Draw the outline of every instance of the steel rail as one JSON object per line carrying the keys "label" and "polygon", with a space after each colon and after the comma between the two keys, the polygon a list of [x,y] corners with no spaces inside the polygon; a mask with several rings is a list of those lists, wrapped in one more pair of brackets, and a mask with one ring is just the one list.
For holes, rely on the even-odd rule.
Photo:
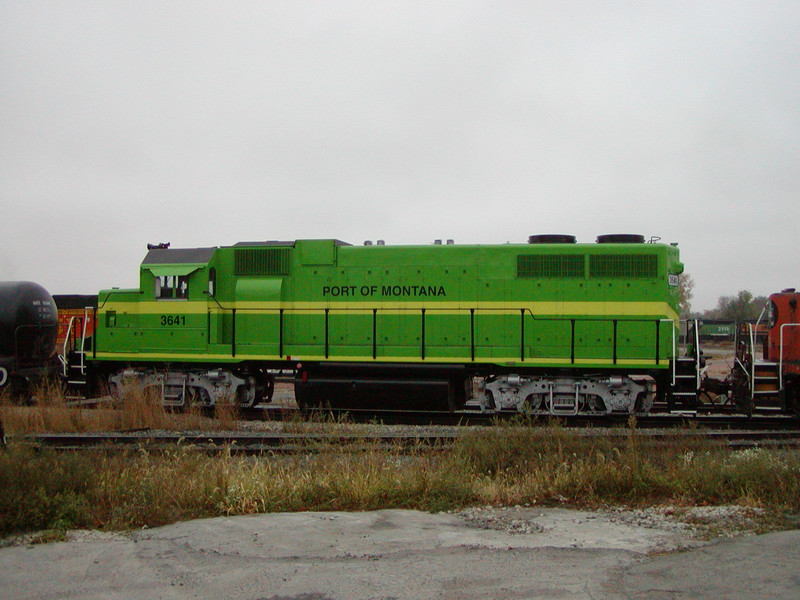
{"label": "steel rail", "polygon": [[[488,413],[475,410],[449,411],[410,411],[404,410],[315,408],[302,410],[294,406],[282,406],[263,404],[250,408],[239,408],[239,415],[243,420],[266,421],[275,421],[319,419],[323,421],[336,421],[340,419],[357,422],[376,421],[393,424],[473,425],[502,423],[511,419],[544,424],[557,422],[566,427],[580,426],[615,427],[625,424],[633,417],[638,427],[645,428],[695,425],[710,428],[738,426],[754,429],[799,427],[800,421],[797,416],[785,414],[756,413],[752,415],[727,412],[711,412],[712,409],[692,411],[654,412],[646,414],[578,415],[567,418],[548,415],[527,415],[512,411],[496,413]],[[65,406],[77,408],[89,408],[114,405],[110,397],[67,402]],[[213,418],[213,408],[206,408],[207,414]]]}
{"label": "steel rail", "polygon": [[[462,437],[468,434],[467,430],[462,429],[455,431],[429,432],[338,433],[289,433],[285,432],[251,433],[192,433],[141,431],[102,433],[77,433],[39,434],[20,436],[8,436],[10,441],[18,440],[36,447],[64,451],[127,451],[141,449],[158,451],[179,448],[209,452],[229,452],[233,454],[287,454],[388,449],[400,451],[412,449],[423,451],[442,450],[451,447]],[[733,449],[760,447],[800,449],[800,430],[731,430],[727,431],[699,430],[684,433],[673,430],[604,429],[586,428],[569,432],[579,438],[588,439],[610,438],[620,441],[634,439],[639,443],[657,445],[681,443],[694,438],[710,441],[713,445]],[[545,437],[538,440],[545,448],[549,441]]]}
{"label": "steel rail", "polygon": [[792,415],[762,414],[751,415],[724,413],[711,413],[687,411],[628,415],[579,415],[566,418],[547,415],[527,415],[517,412],[485,413],[478,411],[421,411],[334,409],[314,409],[303,411],[294,407],[260,406],[241,412],[243,418],[274,421],[293,420],[307,420],[367,422],[375,421],[386,424],[431,425],[481,425],[502,424],[516,421],[521,424],[546,425],[555,423],[567,428],[588,426],[600,428],[618,427],[630,424],[633,418],[637,428],[648,428],[694,426],[708,428],[777,429],[800,428],[800,420]]}

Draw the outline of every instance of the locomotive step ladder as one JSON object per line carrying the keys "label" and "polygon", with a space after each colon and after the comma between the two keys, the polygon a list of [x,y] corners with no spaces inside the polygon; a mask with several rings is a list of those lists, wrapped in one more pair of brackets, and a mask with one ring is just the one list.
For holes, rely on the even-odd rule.
{"label": "locomotive step ladder", "polygon": [[699,371],[697,361],[694,357],[689,356],[685,357],[679,357],[675,359],[674,372],[674,383],[670,391],[670,398],[671,408],[676,409],[696,409],[698,405]]}
{"label": "locomotive step ladder", "polygon": [[781,394],[779,375],[779,366],[777,362],[766,361],[762,360],[756,360],[753,365],[752,371],[751,397],[754,410],[758,412],[776,412],[784,410],[783,400]]}
{"label": "locomotive step ladder", "polygon": [[672,381],[666,397],[668,411],[696,411],[700,406],[699,395],[702,355],[699,335],[700,323],[694,318],[693,320],[681,321],[679,325],[681,332],[679,339],[673,338]]}
{"label": "locomotive step ladder", "polygon": [[85,363],[86,352],[82,351],[71,351],[67,357],[67,371],[66,376],[67,390],[66,399],[71,400],[76,400],[85,399],[88,382]]}
{"label": "locomotive step ladder", "polygon": [[574,394],[555,393],[551,385],[549,392],[549,396],[550,414],[557,416],[573,416],[578,414],[579,408],[579,391],[576,389]]}
{"label": "locomotive step ladder", "polygon": [[780,363],[757,357],[762,354],[757,347],[756,330],[763,314],[764,310],[755,325],[748,323],[740,324],[736,331],[736,336],[734,341],[737,353],[734,369],[742,385],[738,391],[738,402],[743,405],[746,411],[752,413],[772,414],[786,411],[786,405],[782,387]]}
{"label": "locomotive step ladder", "polygon": [[88,381],[86,360],[88,353],[86,349],[86,335],[88,320],[88,309],[85,309],[83,317],[71,317],[68,326],[61,355],[59,357],[62,363],[62,373],[68,386],[65,397],[68,400],[82,400],[87,398],[88,392]]}
{"label": "locomotive step ladder", "polygon": [[176,385],[172,382],[163,381],[160,388],[162,404],[166,406],[180,407],[186,405],[187,393],[187,377],[183,376],[181,385]]}

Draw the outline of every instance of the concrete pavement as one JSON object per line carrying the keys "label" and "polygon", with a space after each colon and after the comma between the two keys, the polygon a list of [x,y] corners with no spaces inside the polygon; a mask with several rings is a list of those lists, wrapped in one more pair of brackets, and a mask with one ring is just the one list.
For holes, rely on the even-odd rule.
{"label": "concrete pavement", "polygon": [[703,546],[679,527],[633,525],[617,522],[605,515],[572,510],[528,508],[478,519],[474,513],[433,515],[416,511],[390,510],[360,513],[286,513],[200,520],[126,534],[86,533],[69,542],[0,548],[0,598],[7,600],[25,599],[166,598],[224,598],[232,600],[342,600],[580,598],[604,599],[675,598],[800,598],[800,531],[731,539]]}

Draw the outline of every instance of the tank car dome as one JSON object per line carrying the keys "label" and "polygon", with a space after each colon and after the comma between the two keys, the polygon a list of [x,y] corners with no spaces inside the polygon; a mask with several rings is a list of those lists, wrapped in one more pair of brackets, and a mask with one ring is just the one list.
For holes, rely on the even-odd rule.
{"label": "tank car dome", "polygon": [[560,234],[540,234],[529,236],[528,241],[529,244],[564,244],[562,243],[572,244],[576,243],[576,237],[572,235]]}
{"label": "tank car dome", "polygon": [[598,244],[611,243],[644,243],[645,239],[644,235],[636,234],[605,234],[597,237],[596,241]]}

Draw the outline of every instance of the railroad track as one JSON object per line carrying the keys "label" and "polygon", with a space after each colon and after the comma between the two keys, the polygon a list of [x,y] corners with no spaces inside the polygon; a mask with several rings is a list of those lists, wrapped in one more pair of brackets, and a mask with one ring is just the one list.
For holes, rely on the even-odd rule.
{"label": "railroad track", "polygon": [[[324,421],[382,422],[386,424],[443,425],[485,425],[512,420],[542,423],[556,422],[566,427],[616,427],[629,424],[629,415],[611,415],[555,417],[545,416],[528,417],[516,412],[486,413],[476,410],[466,410],[455,412],[341,409],[320,408],[303,411],[293,404],[262,404],[252,408],[240,408],[240,418],[247,420],[276,421],[318,419]],[[656,412],[644,415],[635,415],[637,428],[658,428],[680,426],[697,426],[705,428],[773,429],[800,428],[800,419],[796,416],[762,413],[749,416],[730,412],[710,412],[707,408],[699,411]],[[111,407],[113,401],[109,397],[70,401],[66,405],[78,408]],[[209,416],[213,416],[213,409],[208,409]]]}
{"label": "railroad track", "polygon": [[[451,446],[468,431],[464,429],[455,431],[360,433],[292,433],[282,432],[248,433],[183,433],[144,431],[132,431],[108,433],[71,433],[30,435],[18,438],[37,447],[65,451],[103,450],[108,451],[121,451],[144,447],[150,450],[172,449],[180,447],[209,452],[229,452],[237,454],[285,454],[343,450],[352,451],[367,449],[406,449],[441,450]],[[691,435],[711,441],[715,445],[736,449],[760,447],[795,449],[800,448],[800,429],[776,430],[694,430]],[[589,428],[572,430],[571,434],[584,438],[615,437],[622,439],[634,434],[641,443],[657,445],[676,442],[675,430],[613,430]]]}
{"label": "railroad track", "polygon": [[[264,405],[242,411],[242,417],[247,419],[275,421],[315,419],[332,421],[373,422],[402,425],[487,425],[512,422],[544,424],[555,423],[565,427],[594,427],[603,428],[628,426],[631,419],[629,415],[552,417],[548,416],[526,417],[517,412],[485,413],[477,411],[446,412],[424,411],[346,410],[317,409],[304,412],[297,408]],[[749,416],[743,414],[690,412],[684,411],[671,413],[654,413],[646,415],[635,415],[636,427],[646,429],[688,426],[703,428],[732,428],[752,430],[791,429],[800,428],[800,419],[794,416],[761,414]]]}
{"label": "railroad track", "polygon": [[145,446],[149,449],[165,449],[180,446],[205,451],[226,451],[249,454],[314,452],[339,448],[355,449],[362,448],[389,448],[426,446],[430,448],[451,446],[459,436],[451,433],[412,434],[408,433],[364,434],[287,433],[283,432],[254,433],[182,433],[139,431],[89,434],[38,434],[25,436],[21,439],[38,447],[62,450],[122,450]]}

